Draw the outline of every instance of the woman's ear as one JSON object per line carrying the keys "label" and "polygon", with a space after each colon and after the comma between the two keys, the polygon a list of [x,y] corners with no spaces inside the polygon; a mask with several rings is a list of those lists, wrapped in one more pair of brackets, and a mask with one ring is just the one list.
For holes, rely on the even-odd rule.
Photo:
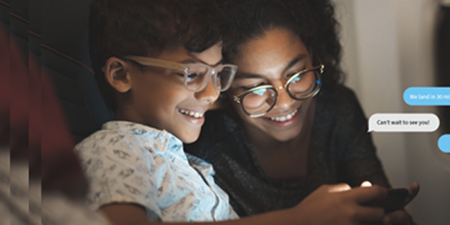
{"label": "woman's ear", "polygon": [[125,93],[131,89],[131,83],[130,68],[126,62],[116,57],[110,57],[106,62],[104,67],[102,69],[105,75],[105,78],[110,85],[116,90],[121,93]]}

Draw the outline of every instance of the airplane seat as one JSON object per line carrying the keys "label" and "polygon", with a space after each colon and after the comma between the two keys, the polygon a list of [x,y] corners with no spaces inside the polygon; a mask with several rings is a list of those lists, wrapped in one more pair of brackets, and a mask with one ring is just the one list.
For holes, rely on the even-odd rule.
{"label": "airplane seat", "polygon": [[[44,0],[35,0],[31,1],[25,0],[0,1],[1,19],[3,26],[9,29],[10,36],[14,38],[29,60],[35,60],[52,82],[76,144],[100,128],[103,123],[113,118],[106,106],[96,84],[90,61],[88,41],[88,25],[89,7],[92,0],[75,1],[67,0],[52,1]],[[9,13],[9,18],[4,14]]]}

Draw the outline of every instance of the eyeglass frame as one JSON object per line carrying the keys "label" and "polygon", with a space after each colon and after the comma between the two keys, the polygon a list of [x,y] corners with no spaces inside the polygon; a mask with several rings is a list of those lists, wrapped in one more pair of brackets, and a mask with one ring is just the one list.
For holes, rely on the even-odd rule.
{"label": "eyeglass frame", "polygon": [[[284,88],[292,99],[297,100],[305,100],[314,97],[320,91],[322,84],[320,77],[320,76],[324,71],[325,66],[322,63],[318,66],[314,67],[300,71],[291,76],[286,82],[285,84],[276,88],[272,85],[263,85],[257,86],[246,91],[238,95],[232,95],[234,101],[240,104],[244,112],[251,117],[254,118],[260,117],[266,114],[275,106],[276,102],[278,99],[278,90],[280,90]],[[268,110],[263,113],[257,114],[252,114],[248,113],[241,101],[246,95],[254,91],[259,89],[263,89],[264,88],[270,88],[274,90],[276,95],[274,103]],[[288,85],[290,84],[292,80],[298,77],[302,74],[312,71],[317,72],[314,70],[318,70],[319,74],[315,74],[316,78],[316,84],[318,84],[318,88],[309,94],[304,98],[298,99],[300,98],[295,98],[287,89]]]}
{"label": "eyeglass frame", "polygon": [[[205,67],[207,70],[207,75],[212,76],[213,81],[215,89],[220,92],[226,91],[230,87],[238,68],[236,65],[230,64],[220,64],[214,67],[201,63],[200,62],[197,66]],[[159,59],[140,56],[124,56],[125,59],[133,61],[141,65],[148,66],[153,66],[176,70],[184,72],[184,85],[187,90],[193,92],[197,92],[203,90],[206,86],[209,81],[203,83],[198,90],[192,90],[188,88],[188,76],[189,64],[195,64],[193,63],[189,63],[185,64],[164,60]],[[217,75],[213,76],[218,73],[217,68],[220,67],[224,68],[225,66],[231,67],[233,72],[230,76],[229,81],[225,88],[219,89],[216,84]]]}

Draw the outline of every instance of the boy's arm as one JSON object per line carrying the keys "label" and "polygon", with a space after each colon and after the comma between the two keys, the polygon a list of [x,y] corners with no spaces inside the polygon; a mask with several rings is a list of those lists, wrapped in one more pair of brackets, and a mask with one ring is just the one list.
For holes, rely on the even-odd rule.
{"label": "boy's arm", "polygon": [[[380,208],[362,206],[360,205],[377,199],[384,199],[387,195],[387,191],[385,188],[378,186],[359,188],[355,188],[351,190],[335,192],[331,190],[339,190],[346,185],[338,184],[340,185],[323,185],[311,194],[295,207],[290,209],[275,211],[258,215],[235,220],[216,222],[200,222],[204,225],[231,224],[229,225],[259,224],[263,225],[267,224],[307,224],[326,225],[330,224],[339,225],[349,225],[360,224],[364,222],[380,222],[383,218],[384,214],[384,210]],[[147,216],[144,208],[137,205],[116,203],[118,204],[110,204],[102,207],[101,210],[113,225],[134,225],[161,224],[159,223],[151,223],[147,222]],[[172,223],[175,224],[186,224],[184,223]]]}

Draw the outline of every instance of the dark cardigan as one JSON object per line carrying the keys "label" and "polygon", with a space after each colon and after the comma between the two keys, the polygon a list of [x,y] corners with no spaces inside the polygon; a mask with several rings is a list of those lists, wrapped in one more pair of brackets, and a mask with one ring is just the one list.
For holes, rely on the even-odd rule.
{"label": "dark cardigan", "polygon": [[348,88],[341,86],[330,88],[323,88],[317,97],[312,136],[308,157],[308,176],[302,179],[293,179],[281,181],[270,180],[260,166],[239,120],[224,111],[217,110],[208,112],[199,140],[192,144],[185,146],[185,151],[212,163],[216,172],[214,181],[229,194],[231,204],[237,213],[242,217],[295,206],[318,187],[323,184],[330,184],[344,182],[354,186],[359,186],[362,181],[367,180],[382,186],[390,187],[376,153],[371,136],[367,131],[367,120],[354,93]]}

